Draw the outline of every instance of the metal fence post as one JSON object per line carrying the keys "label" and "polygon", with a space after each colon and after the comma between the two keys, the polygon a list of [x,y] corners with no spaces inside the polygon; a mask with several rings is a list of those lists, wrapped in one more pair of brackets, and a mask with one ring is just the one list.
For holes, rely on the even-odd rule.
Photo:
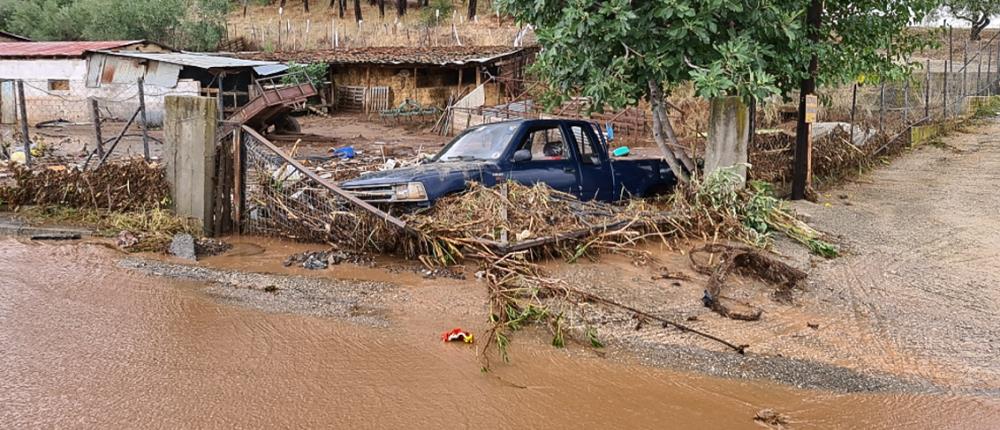
{"label": "metal fence post", "polygon": [[981,85],[981,78],[983,61],[982,54],[982,42],[980,39],[977,54],[978,60],[978,64],[976,78],[976,96],[980,95],[982,90]]}
{"label": "metal fence post", "polygon": [[931,73],[930,69],[931,65],[931,60],[927,58],[926,63],[926,68],[924,90],[924,118],[929,120],[930,114],[930,83]]}
{"label": "metal fence post", "polygon": [[991,74],[992,76],[993,52],[993,47],[991,44],[988,48],[987,65],[986,79],[987,83],[987,95],[992,96],[992,81]]}
{"label": "metal fence post", "polygon": [[949,87],[948,78],[950,73],[949,70],[949,63],[952,63],[951,66],[953,69],[953,62],[946,60],[945,65],[943,76],[943,101],[942,108],[943,118],[946,119],[948,118],[948,106],[949,102],[948,97],[948,85]]}

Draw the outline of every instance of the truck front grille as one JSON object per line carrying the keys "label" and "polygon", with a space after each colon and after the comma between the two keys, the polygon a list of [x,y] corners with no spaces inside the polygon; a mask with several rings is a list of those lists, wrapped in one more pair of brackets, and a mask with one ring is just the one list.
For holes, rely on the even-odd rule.
{"label": "truck front grille", "polygon": [[394,194],[393,186],[389,185],[381,185],[377,186],[371,186],[351,188],[345,188],[345,190],[362,200],[368,202],[389,202],[393,200]]}

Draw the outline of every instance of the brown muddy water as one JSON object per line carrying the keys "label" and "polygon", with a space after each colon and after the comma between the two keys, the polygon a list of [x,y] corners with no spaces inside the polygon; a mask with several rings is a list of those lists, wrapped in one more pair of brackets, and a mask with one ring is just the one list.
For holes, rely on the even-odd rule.
{"label": "brown muddy water", "polygon": [[996,399],[908,394],[842,394],[794,389],[767,382],[727,380],[609,361],[553,349],[523,337],[515,345],[516,362],[482,374],[473,347],[439,342],[436,326],[371,328],[329,318],[267,312],[219,302],[204,292],[206,284],[149,276],[116,267],[120,254],[98,245],[25,243],[0,239],[0,428],[214,428],[218,427],[433,428],[598,428],[757,428],[752,416],[761,408],[772,408],[790,417],[789,428],[994,428],[1000,425],[1000,404]]}

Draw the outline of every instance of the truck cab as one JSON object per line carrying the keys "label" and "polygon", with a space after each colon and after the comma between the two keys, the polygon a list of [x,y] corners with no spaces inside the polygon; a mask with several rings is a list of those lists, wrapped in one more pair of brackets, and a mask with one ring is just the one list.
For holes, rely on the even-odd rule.
{"label": "truck cab", "polygon": [[545,119],[541,120],[518,120],[487,124],[470,128],[458,135],[427,163],[413,167],[370,173],[340,184],[344,189],[371,203],[401,203],[428,205],[442,196],[464,190],[470,180],[491,186],[507,181],[528,185],[543,183],[556,190],[574,195],[582,200],[614,201],[631,195],[644,196],[670,189],[675,183],[674,174],[658,159],[611,159],[606,142],[597,124],[579,120]]}

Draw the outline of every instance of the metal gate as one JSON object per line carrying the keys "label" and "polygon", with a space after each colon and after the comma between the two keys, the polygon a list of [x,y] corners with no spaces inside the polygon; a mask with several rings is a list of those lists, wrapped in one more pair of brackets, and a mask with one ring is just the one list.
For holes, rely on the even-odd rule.
{"label": "metal gate", "polygon": [[295,240],[344,244],[359,249],[377,249],[392,243],[392,238],[400,236],[401,230],[408,230],[404,222],[357,198],[316,174],[249,127],[242,127],[237,166],[235,210],[237,223],[244,233],[290,238]]}

